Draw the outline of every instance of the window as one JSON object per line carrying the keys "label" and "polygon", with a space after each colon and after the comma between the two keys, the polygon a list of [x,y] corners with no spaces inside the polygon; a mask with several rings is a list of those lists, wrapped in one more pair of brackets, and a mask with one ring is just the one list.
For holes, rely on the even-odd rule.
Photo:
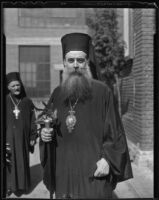
{"label": "window", "polygon": [[85,25],[84,14],[84,9],[78,8],[39,8],[24,9],[24,8],[18,10],[18,24],[20,27],[27,28],[49,28],[57,26],[74,26],[79,25],[77,26],[83,25],[81,26]]}
{"label": "window", "polygon": [[26,89],[27,95],[30,97],[48,97],[50,93],[50,48],[47,46],[19,46],[19,58],[20,62],[19,64],[21,77]]}

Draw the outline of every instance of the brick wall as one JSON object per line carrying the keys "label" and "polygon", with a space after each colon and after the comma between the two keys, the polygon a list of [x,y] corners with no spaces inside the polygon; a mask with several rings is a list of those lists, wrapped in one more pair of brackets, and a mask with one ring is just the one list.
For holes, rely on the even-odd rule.
{"label": "brick wall", "polygon": [[123,115],[123,120],[125,128],[128,138],[135,144],[139,143],[140,149],[143,150],[153,150],[153,61],[153,53],[154,55],[153,48],[153,42],[155,11],[154,9],[133,9],[133,27],[134,31],[133,35],[134,43],[134,50],[133,67],[131,75],[123,81],[122,93],[124,98],[130,98],[130,103],[128,112],[124,117]]}

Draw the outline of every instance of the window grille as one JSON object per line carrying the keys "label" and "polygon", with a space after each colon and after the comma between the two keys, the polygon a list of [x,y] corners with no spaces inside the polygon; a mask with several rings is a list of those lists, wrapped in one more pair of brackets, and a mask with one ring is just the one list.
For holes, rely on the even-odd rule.
{"label": "window grille", "polygon": [[26,89],[27,95],[34,98],[39,97],[43,98],[44,97],[48,97],[50,94],[50,50],[49,46],[19,46],[19,64],[21,77]]}

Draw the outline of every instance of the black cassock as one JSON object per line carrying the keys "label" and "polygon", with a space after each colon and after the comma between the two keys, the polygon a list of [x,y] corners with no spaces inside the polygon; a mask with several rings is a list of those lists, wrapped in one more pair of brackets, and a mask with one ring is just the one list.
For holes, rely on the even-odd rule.
{"label": "black cassock", "polygon": [[[21,101],[18,106],[18,107],[20,111],[19,117],[20,118],[16,119],[13,112],[14,106],[9,96],[10,95],[7,95],[6,100],[6,142],[10,144],[11,152],[11,167],[7,168],[6,167],[7,183],[7,188],[13,190],[11,191],[15,192],[19,190],[28,191],[30,186],[30,179],[29,158],[29,151],[31,151],[32,150],[30,146],[30,140],[35,140],[37,135],[36,134],[35,116],[34,111],[34,106],[31,100],[26,97],[23,97]],[[15,101],[14,97],[12,95],[12,97]]]}
{"label": "black cassock", "polygon": [[[66,117],[68,116],[70,108],[64,104],[64,100],[59,86],[54,91],[49,101],[48,106],[53,102],[53,110],[57,109],[57,115],[60,126],[57,132],[56,143],[52,143],[50,144],[40,141],[41,161],[44,168],[44,182],[48,189],[55,190],[56,198],[68,197],[77,198],[111,198],[112,190],[115,189],[117,182],[119,182],[132,178],[132,170],[128,150],[126,139],[122,123],[116,108],[111,90],[104,84],[96,80],[92,80],[92,98],[84,102],[78,102],[75,108],[75,113],[77,120],[75,127],[72,133],[69,133],[66,126]],[[106,159],[110,167],[110,171],[109,175],[102,178],[96,178],[93,176],[97,167],[96,162],[103,157]]]}

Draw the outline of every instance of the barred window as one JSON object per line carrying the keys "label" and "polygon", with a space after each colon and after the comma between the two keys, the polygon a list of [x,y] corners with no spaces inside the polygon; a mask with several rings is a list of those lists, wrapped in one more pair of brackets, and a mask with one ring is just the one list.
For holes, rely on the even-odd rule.
{"label": "barred window", "polygon": [[19,46],[19,57],[20,63],[19,61],[20,68],[20,72],[22,79],[23,82],[25,86],[27,94],[30,97],[48,97],[50,93],[50,58],[49,53],[50,55],[50,50],[49,46]]}

